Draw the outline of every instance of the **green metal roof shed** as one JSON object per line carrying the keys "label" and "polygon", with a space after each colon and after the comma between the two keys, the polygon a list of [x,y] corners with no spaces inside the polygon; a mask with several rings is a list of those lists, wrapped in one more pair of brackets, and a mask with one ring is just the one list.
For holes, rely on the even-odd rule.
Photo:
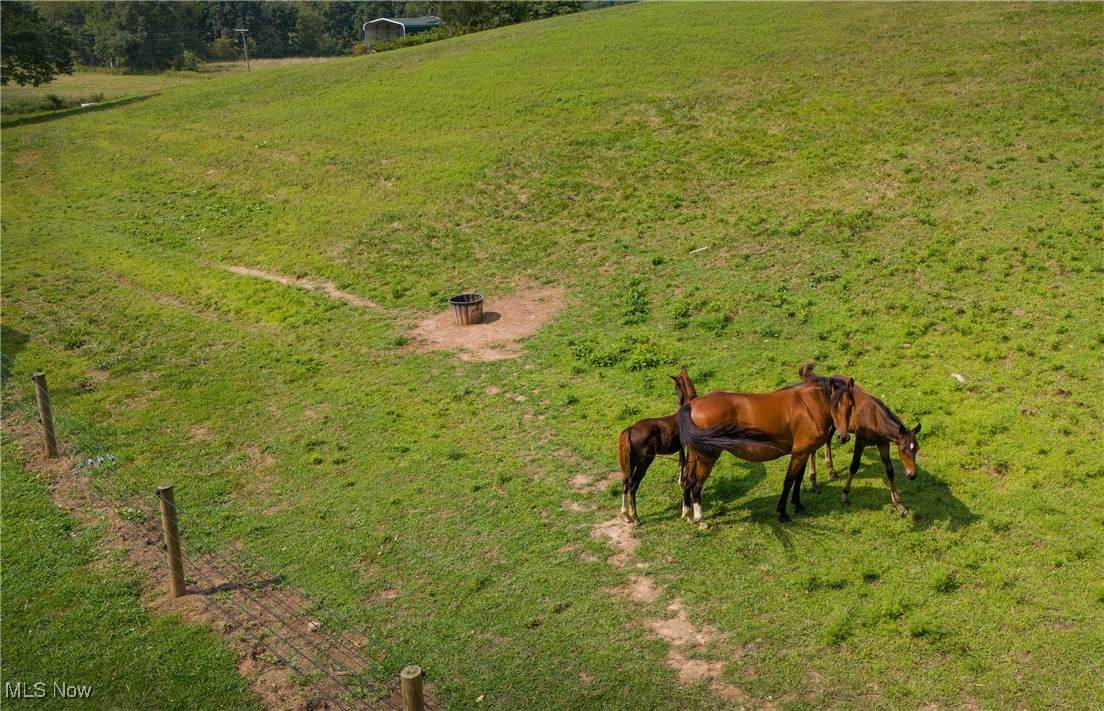
{"label": "green metal roof shed", "polygon": [[363,23],[363,27],[366,45],[376,41],[393,39],[443,26],[445,25],[438,17],[431,15],[413,18],[381,18]]}

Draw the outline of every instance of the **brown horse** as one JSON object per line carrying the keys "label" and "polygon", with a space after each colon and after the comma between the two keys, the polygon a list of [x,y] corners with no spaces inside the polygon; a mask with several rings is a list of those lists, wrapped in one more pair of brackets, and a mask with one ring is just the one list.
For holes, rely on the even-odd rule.
{"label": "brown horse", "polygon": [[[683,465],[682,447],[675,422],[676,415],[672,414],[661,418],[648,418],[640,420],[621,432],[618,437],[618,458],[623,477],[621,516],[630,523],[640,523],[637,513],[636,492],[648,469],[657,455],[680,454],[680,482]],[[678,376],[670,376],[675,383],[678,405],[681,406],[698,396],[684,366]]]}
{"label": "brown horse", "polygon": [[[884,466],[893,503],[903,517],[909,513],[903,505],[895,484],[895,473],[890,459],[889,444],[896,444],[908,480],[914,480],[917,474],[915,458],[919,448],[916,437],[922,429],[919,422],[915,428],[910,429],[880,400],[855,384],[855,406],[848,425],[855,438],[855,450],[842,493],[842,503],[848,505],[852,478],[859,468],[863,449],[869,446],[877,446]],[[837,478],[831,459],[831,438],[825,444],[825,459],[832,479]],[[813,493],[820,493],[816,480],[815,465],[810,470],[810,483]],[[809,375],[803,368],[801,374],[804,379]],[[810,461],[815,461],[815,453]]]}
{"label": "brown horse", "polygon": [[792,489],[792,501],[798,514],[806,511],[800,502],[799,491],[808,457],[827,442],[834,426],[840,443],[849,441],[848,425],[854,406],[854,381],[850,378],[813,376],[811,363],[801,369],[810,375],[805,382],[770,393],[744,394],[721,392],[708,393],[681,407],[676,418],[680,439],[689,451],[683,483],[683,518],[689,518],[693,506],[692,523],[702,523],[701,490],[722,451],[727,451],[746,461],[765,462],[790,453],[791,457],[777,509],[781,522],[790,520],[786,510],[786,500]]}

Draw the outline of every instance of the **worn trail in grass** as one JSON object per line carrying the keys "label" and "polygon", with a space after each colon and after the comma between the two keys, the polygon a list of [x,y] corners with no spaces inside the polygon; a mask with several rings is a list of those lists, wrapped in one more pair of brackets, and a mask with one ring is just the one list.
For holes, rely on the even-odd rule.
{"label": "worn trail in grass", "polygon": [[[1102,142],[1097,125],[1104,103],[1098,76],[1101,6],[802,6],[634,4],[318,67],[205,81],[110,111],[4,130],[4,349],[23,369],[48,368],[60,402],[154,480],[168,477],[206,520],[358,623],[391,640],[462,696],[495,707],[683,708],[713,704],[852,706],[1082,706],[1103,693],[1104,613],[1101,439]],[[796,381],[798,365],[814,358],[825,372],[848,372],[912,424],[924,421],[919,479],[899,484],[911,518],[896,517],[873,452],[856,477],[850,509],[840,505],[838,483],[804,499],[813,516],[783,527],[773,516],[784,465],[721,461],[706,490],[707,533],[677,520],[674,464],[658,461],[642,487],[638,546],[614,567],[607,537],[592,535],[616,510],[614,437],[635,418],[674,410],[669,374],[686,362],[700,389],[766,390]],[[408,347],[411,328],[457,290],[477,288],[492,299],[536,285],[565,287],[565,308],[512,359],[476,363]],[[333,285],[379,306],[363,309],[305,289],[227,272],[227,264]],[[682,612],[702,643],[683,647],[647,624]],[[680,684],[671,651],[716,671]],[[632,576],[649,576],[653,593],[632,598]],[[678,23],[678,36],[650,31]]]}

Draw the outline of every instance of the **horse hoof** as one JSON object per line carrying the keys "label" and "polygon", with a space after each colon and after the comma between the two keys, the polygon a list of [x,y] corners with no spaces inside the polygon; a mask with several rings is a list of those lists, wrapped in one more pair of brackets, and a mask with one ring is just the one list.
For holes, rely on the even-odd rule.
{"label": "horse hoof", "polygon": [[633,519],[628,513],[622,512],[621,516],[624,521],[628,523],[634,523]]}
{"label": "horse hoof", "polygon": [[830,480],[835,480],[839,479],[839,475],[834,471],[830,470],[829,475]]}
{"label": "horse hoof", "polygon": [[704,531],[709,530],[710,526],[707,523],[702,522],[698,523],[699,530],[700,530]]}
{"label": "horse hoof", "polygon": [[796,507],[795,512],[798,515],[804,516],[808,515],[808,514],[807,510],[802,506],[798,506],[800,507]]}
{"label": "horse hoof", "polygon": [[779,521],[785,523],[791,520],[790,516],[785,512],[779,512]]}
{"label": "horse hoof", "polygon": [[821,489],[818,485],[814,484],[811,488],[812,493],[816,495],[818,495],[821,493]]}
{"label": "horse hoof", "polygon": [[848,505],[851,503],[846,495],[844,496],[843,496],[841,500],[843,505]]}

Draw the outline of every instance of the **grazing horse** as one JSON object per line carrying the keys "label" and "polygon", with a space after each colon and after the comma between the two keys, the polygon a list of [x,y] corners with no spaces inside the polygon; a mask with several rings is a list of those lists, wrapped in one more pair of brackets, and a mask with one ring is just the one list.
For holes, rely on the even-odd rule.
{"label": "grazing horse", "polygon": [[[636,492],[648,469],[657,455],[680,454],[680,484],[683,468],[683,452],[675,420],[676,416],[672,414],[665,417],[642,419],[620,433],[617,441],[619,463],[623,476],[621,516],[629,523],[640,523],[637,513]],[[697,396],[695,388],[684,366],[678,376],[670,376],[674,380],[679,407]]]}
{"label": "grazing horse", "polygon": [[[870,394],[859,386],[854,385],[855,406],[848,425],[855,438],[855,450],[842,493],[842,503],[848,505],[852,478],[859,468],[863,449],[869,446],[877,446],[884,465],[893,503],[903,517],[909,513],[902,503],[895,485],[895,473],[890,459],[889,444],[895,443],[908,480],[914,480],[917,474],[915,458],[919,448],[916,436],[921,430],[921,423],[911,430],[878,398]],[[831,452],[831,438],[825,444],[825,457],[832,479],[837,478],[832,467]],[[813,493],[819,493],[814,466],[810,473],[810,483]],[[812,375],[803,368],[800,373],[804,379]],[[815,460],[815,453],[811,459]]]}
{"label": "grazing horse", "polygon": [[803,368],[811,376],[804,382],[769,393],[755,394],[710,392],[681,407],[676,418],[680,439],[689,451],[683,483],[683,518],[689,518],[693,506],[693,523],[702,523],[701,490],[722,451],[727,451],[746,461],[766,462],[790,453],[791,457],[777,509],[781,522],[790,521],[786,511],[786,500],[792,489],[792,501],[798,514],[805,512],[799,498],[800,485],[809,456],[826,443],[834,428],[841,443],[849,440],[848,427],[854,405],[854,382],[851,378],[813,376],[811,363]]}

